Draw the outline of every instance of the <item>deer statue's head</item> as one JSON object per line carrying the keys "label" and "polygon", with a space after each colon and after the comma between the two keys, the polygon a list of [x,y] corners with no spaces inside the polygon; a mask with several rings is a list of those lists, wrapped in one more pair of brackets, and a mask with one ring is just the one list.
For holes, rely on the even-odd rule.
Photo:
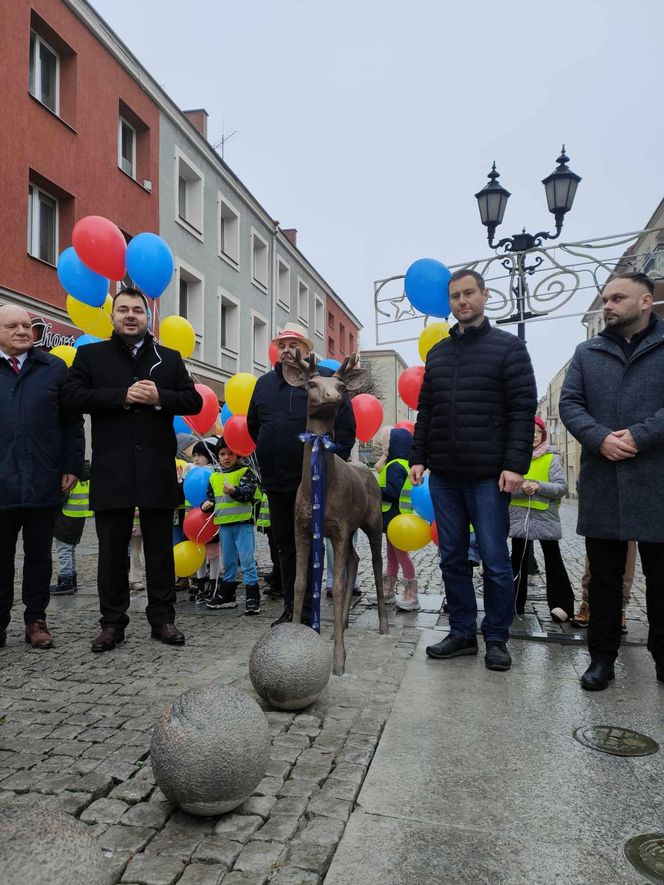
{"label": "deer statue's head", "polygon": [[359,357],[356,353],[346,357],[337,371],[331,376],[324,376],[319,374],[314,354],[310,354],[307,362],[303,359],[298,348],[295,360],[282,362],[283,376],[290,385],[306,389],[308,396],[308,414],[310,418],[328,419],[333,418],[340,406],[344,392],[357,390],[364,381],[365,370],[358,366]]}

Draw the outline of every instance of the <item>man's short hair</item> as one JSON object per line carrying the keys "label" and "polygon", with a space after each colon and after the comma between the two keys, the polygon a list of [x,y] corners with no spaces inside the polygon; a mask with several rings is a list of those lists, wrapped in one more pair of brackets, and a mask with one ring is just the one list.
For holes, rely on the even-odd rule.
{"label": "man's short hair", "polygon": [[451,274],[450,280],[450,284],[463,278],[469,276],[473,278],[477,283],[481,291],[483,291],[487,288],[483,276],[477,271],[470,269],[460,269]]}
{"label": "man's short hair", "polygon": [[127,295],[131,297],[137,297],[142,300],[146,311],[146,314],[149,313],[149,307],[147,299],[143,292],[136,287],[128,286],[122,286],[122,287],[113,298],[113,306],[115,306],[115,302],[118,297],[122,295]]}
{"label": "man's short hair", "polygon": [[644,273],[635,271],[618,274],[612,277],[603,288],[602,291],[609,282],[622,279],[632,281],[644,287],[648,291],[651,296],[654,294],[655,284],[653,280]]}

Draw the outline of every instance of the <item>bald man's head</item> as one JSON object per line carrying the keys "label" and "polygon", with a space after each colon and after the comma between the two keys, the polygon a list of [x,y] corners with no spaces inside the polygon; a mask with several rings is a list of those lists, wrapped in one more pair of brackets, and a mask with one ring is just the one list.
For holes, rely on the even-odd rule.
{"label": "bald man's head", "polygon": [[14,305],[1,305],[0,310],[0,350],[9,356],[17,356],[26,352],[32,347],[34,342],[31,319],[28,313],[24,309]]}

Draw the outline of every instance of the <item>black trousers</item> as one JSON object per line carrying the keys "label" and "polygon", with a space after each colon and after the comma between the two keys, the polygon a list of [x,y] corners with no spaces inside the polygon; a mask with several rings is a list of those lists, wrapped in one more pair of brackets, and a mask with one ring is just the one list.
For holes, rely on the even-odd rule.
{"label": "black trousers", "polygon": [[14,595],[15,555],[19,532],[22,528],[24,557],[22,589],[22,600],[25,607],[24,620],[26,624],[45,619],[50,596],[50,583],[52,572],[51,550],[57,507],[39,508],[15,508],[0,510],[0,627],[7,627],[10,621]]}
{"label": "black trousers", "polygon": [[[586,538],[586,549],[589,561],[590,579],[588,590],[591,617],[588,626],[588,645],[591,657],[607,659],[613,661],[617,655],[621,639],[622,586],[627,554],[627,541]],[[664,666],[664,543],[653,543],[639,542],[638,547],[646,583],[646,606],[649,628],[647,646],[658,666]]]}
{"label": "black trousers", "polygon": [[[96,531],[99,543],[98,566],[98,589],[102,626],[126,627],[129,621],[127,614],[130,602],[130,595],[128,579],[127,555],[133,524],[134,508],[96,511],[95,516]],[[174,604],[176,596],[172,537],[173,509],[143,508],[139,509],[144,552],[148,601],[146,612],[148,621],[153,628],[174,622],[175,616]]]}
{"label": "black trousers", "polygon": [[[278,564],[281,574],[281,583],[284,601],[284,608],[293,609],[294,585],[296,575],[295,522],[295,502],[297,490],[290,492],[267,492],[270,514],[271,527],[273,539],[278,555]],[[306,623],[310,621],[311,607],[311,566],[308,572],[307,587],[304,600],[302,621]]]}
{"label": "black trousers", "polygon": [[[574,595],[571,585],[561,554],[558,540],[540,540],[545,562],[545,571],[547,603],[550,609],[561,608],[571,618],[574,613]],[[520,538],[512,538],[511,558],[513,573],[515,577],[516,610],[519,614],[523,613],[527,597],[528,575],[528,567],[529,557],[533,550],[533,541]]]}

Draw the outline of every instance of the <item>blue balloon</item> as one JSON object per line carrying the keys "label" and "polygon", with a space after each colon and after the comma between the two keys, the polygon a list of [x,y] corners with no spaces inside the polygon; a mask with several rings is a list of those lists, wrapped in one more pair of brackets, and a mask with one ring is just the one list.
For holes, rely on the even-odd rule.
{"label": "blue balloon", "polygon": [[229,407],[228,407],[227,403],[224,403],[221,409],[220,414],[220,421],[223,426],[233,414]]}
{"label": "blue balloon", "polygon": [[424,476],[422,484],[418,486],[413,486],[411,493],[411,500],[415,513],[429,523],[434,521],[435,515],[429,487],[429,477],[428,474]]}
{"label": "blue balloon", "polygon": [[90,344],[99,342],[103,339],[97,337],[90,334],[83,334],[77,338],[74,343],[74,347],[76,348]]}
{"label": "blue balloon", "polygon": [[405,292],[412,305],[423,314],[446,319],[450,312],[449,295],[448,288],[451,275],[447,267],[437,260],[424,258],[416,261],[408,268],[405,277]]}
{"label": "blue balloon", "polygon": [[173,425],[175,433],[182,433],[191,434],[192,432],[190,427],[186,423],[183,417],[179,416],[175,416],[173,420]]}
{"label": "blue balloon", "polygon": [[318,361],[318,365],[325,367],[334,371],[338,370],[342,364],[340,362],[331,358],[327,358],[322,360]]}
{"label": "blue balloon", "polygon": [[57,266],[57,273],[59,281],[67,293],[77,300],[92,307],[99,307],[103,305],[109,290],[109,280],[89,269],[77,255],[72,245],[64,250],[59,256]]}
{"label": "blue balloon", "polygon": [[128,244],[126,254],[126,265],[129,275],[136,284],[145,294],[154,299],[158,298],[168,286],[173,276],[174,270],[174,261],[172,253],[169,247],[163,239],[154,233],[145,232],[137,235]]}
{"label": "blue balloon", "polygon": [[185,498],[192,506],[199,507],[206,499],[208,483],[213,472],[212,468],[204,467],[192,467],[184,481],[184,490]]}

